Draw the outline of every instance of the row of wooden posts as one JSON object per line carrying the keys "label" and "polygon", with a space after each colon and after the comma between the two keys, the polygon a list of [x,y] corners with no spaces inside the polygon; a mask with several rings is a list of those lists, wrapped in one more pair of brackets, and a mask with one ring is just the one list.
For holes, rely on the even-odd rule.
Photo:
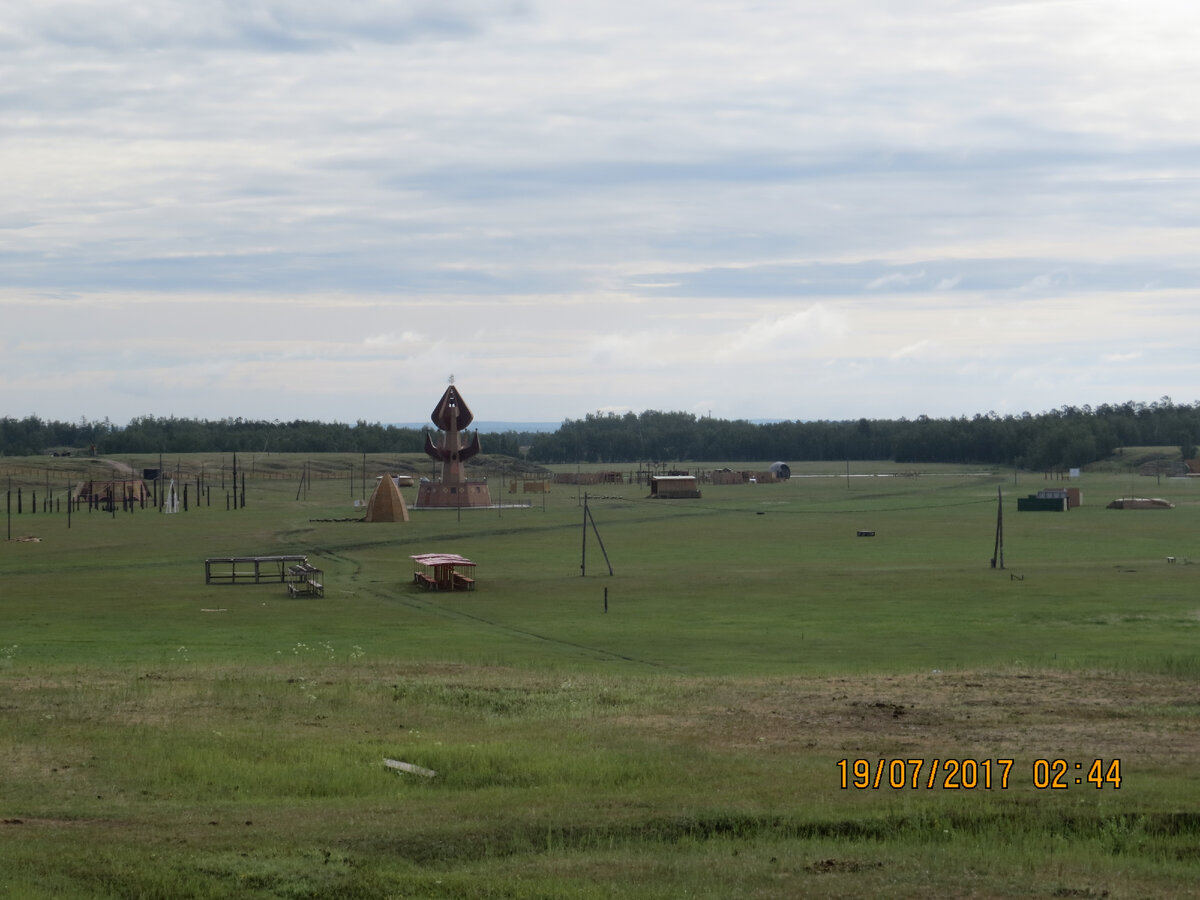
{"label": "row of wooden posts", "polygon": [[[87,497],[75,495],[68,486],[66,507],[67,517],[67,528],[71,528],[71,515],[86,508],[88,512],[99,511],[110,513],[114,518],[119,507],[124,512],[133,513],[136,508],[147,509],[147,492],[140,490],[137,498],[128,493],[120,497],[91,495]],[[159,482],[152,482],[156,487],[155,493],[150,497],[149,506],[161,512],[170,507],[177,511],[181,502],[183,511],[188,511],[190,506],[189,484],[184,482],[181,494],[175,487],[169,487],[164,495],[157,488]],[[12,540],[12,514],[23,515],[26,507],[23,489],[19,485],[15,491],[10,488],[6,493],[7,539]],[[240,493],[236,481],[232,492],[226,492],[226,510],[245,507],[245,476],[243,472]],[[41,510],[43,514],[61,513],[63,509],[62,498],[53,496],[48,490],[43,496]],[[211,485],[201,485],[198,478],[196,486],[197,508],[202,497],[205,505],[211,506]],[[38,510],[37,492],[31,489],[28,514],[36,514]]]}
{"label": "row of wooden posts", "polygon": [[[181,505],[183,511],[188,511],[190,504],[189,484],[184,482],[181,492],[173,487],[164,490],[161,504],[157,498],[158,492],[156,482],[151,482],[157,488],[149,493],[139,491],[136,497],[128,492],[119,497],[96,495],[85,496],[80,495],[68,496],[68,509],[78,512],[85,508],[92,510],[114,511],[118,506],[124,511],[132,512],[137,508],[145,509],[149,506],[160,511],[171,506]],[[26,508],[24,489],[19,486],[15,490],[9,489],[6,494],[6,509],[7,513],[25,514]],[[239,489],[226,493],[226,509],[235,509],[245,506],[245,475]],[[51,492],[44,495],[39,508],[42,513],[62,512],[62,497],[55,497]],[[195,497],[202,498],[204,505],[211,506],[211,485],[202,486],[197,478]],[[37,490],[31,490],[29,494],[28,514],[36,514],[39,510]]]}

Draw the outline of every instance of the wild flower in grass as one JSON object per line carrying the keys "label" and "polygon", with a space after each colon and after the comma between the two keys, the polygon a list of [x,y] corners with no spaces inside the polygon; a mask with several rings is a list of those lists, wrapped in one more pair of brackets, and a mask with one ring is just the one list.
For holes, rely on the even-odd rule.
{"label": "wild flower in grass", "polygon": [[327,658],[334,659],[335,651],[332,645],[327,641],[323,641],[315,646],[311,646],[302,641],[298,641],[291,649],[293,656],[299,656],[310,653],[316,653],[323,652]]}
{"label": "wild flower in grass", "polygon": [[189,661],[188,649],[184,646],[179,646],[176,651],[176,659],[184,662]]}
{"label": "wild flower in grass", "polygon": [[8,667],[12,665],[15,656],[19,646],[15,644],[10,646],[0,648],[0,666]]}
{"label": "wild flower in grass", "polygon": [[[337,650],[330,641],[320,641],[312,646],[302,641],[298,641],[289,648],[291,654],[296,657],[307,656],[313,654],[322,654],[326,659],[333,660],[337,658]],[[360,645],[353,645],[348,655],[349,660],[356,660],[362,658],[366,653]],[[276,651],[276,656],[283,656],[285,651]]]}

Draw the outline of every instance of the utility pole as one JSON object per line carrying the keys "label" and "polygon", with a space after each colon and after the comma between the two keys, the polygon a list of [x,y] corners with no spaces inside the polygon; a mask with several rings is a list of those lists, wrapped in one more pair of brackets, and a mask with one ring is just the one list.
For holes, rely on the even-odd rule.
{"label": "utility pole", "polygon": [[998,568],[1003,570],[1005,567],[1004,560],[1002,506],[1002,491],[998,486],[998,501],[996,535],[994,554],[990,564],[992,568]]}
{"label": "utility pole", "polygon": [[592,515],[587,500],[587,493],[583,493],[583,523],[581,569],[581,576],[586,577],[586,545],[587,527],[590,520],[592,528],[608,566],[610,577],[614,574],[612,566]]}

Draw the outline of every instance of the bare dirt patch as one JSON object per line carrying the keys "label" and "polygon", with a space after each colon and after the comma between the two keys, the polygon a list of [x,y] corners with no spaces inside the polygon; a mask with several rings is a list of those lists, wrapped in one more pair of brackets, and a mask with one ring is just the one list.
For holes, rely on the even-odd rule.
{"label": "bare dirt patch", "polygon": [[881,868],[883,863],[876,861],[869,862],[853,859],[826,858],[805,866],[805,870],[813,874],[834,873],[855,873],[870,869]]}
{"label": "bare dirt patch", "polygon": [[688,704],[678,712],[639,720],[644,727],[716,749],[758,748],[803,749],[819,752],[917,756],[1034,757],[1073,754],[1110,758],[1136,753],[1144,764],[1177,762],[1200,752],[1200,703],[1193,682],[1168,677],[1055,671],[930,673],[902,676],[861,676],[725,682],[711,686],[707,704]]}

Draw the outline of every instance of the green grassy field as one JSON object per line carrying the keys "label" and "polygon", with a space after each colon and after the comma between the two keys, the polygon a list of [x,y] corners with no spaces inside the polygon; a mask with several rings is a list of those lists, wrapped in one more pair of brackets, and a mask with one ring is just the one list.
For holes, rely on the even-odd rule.
{"label": "green grassy field", "polygon": [[[0,895],[18,897],[1032,897],[1193,897],[1200,870],[1200,601],[1197,597],[1200,484],[1113,470],[1081,477],[1084,505],[1067,513],[1016,512],[1016,497],[1065,484],[1027,473],[873,464],[803,464],[788,483],[704,487],[701,500],[649,500],[644,485],[556,486],[550,495],[510,494],[493,480],[492,497],[530,508],[413,512],[409,524],[351,522],[363,484],[341,475],[362,460],[332,456],[308,461],[317,477],[300,487],[303,460],[274,455],[251,461],[244,509],[227,509],[224,491],[184,513],[29,512],[7,517],[11,539],[0,546]],[[282,585],[204,585],[205,557],[304,554],[324,571],[325,597],[290,598]],[[410,553],[459,552],[478,563],[475,592],[427,593],[413,586]],[[99,461],[2,460],[0,476],[45,499]],[[1137,495],[1170,499],[1172,510],[1109,511],[1109,499]],[[219,471],[219,459],[170,460],[184,479]],[[610,576],[594,533],[583,531],[583,492],[615,572]],[[1002,491],[1005,569],[991,568]],[[385,768],[387,758],[437,771],[431,780]],[[121,460],[138,469],[158,459]]]}

